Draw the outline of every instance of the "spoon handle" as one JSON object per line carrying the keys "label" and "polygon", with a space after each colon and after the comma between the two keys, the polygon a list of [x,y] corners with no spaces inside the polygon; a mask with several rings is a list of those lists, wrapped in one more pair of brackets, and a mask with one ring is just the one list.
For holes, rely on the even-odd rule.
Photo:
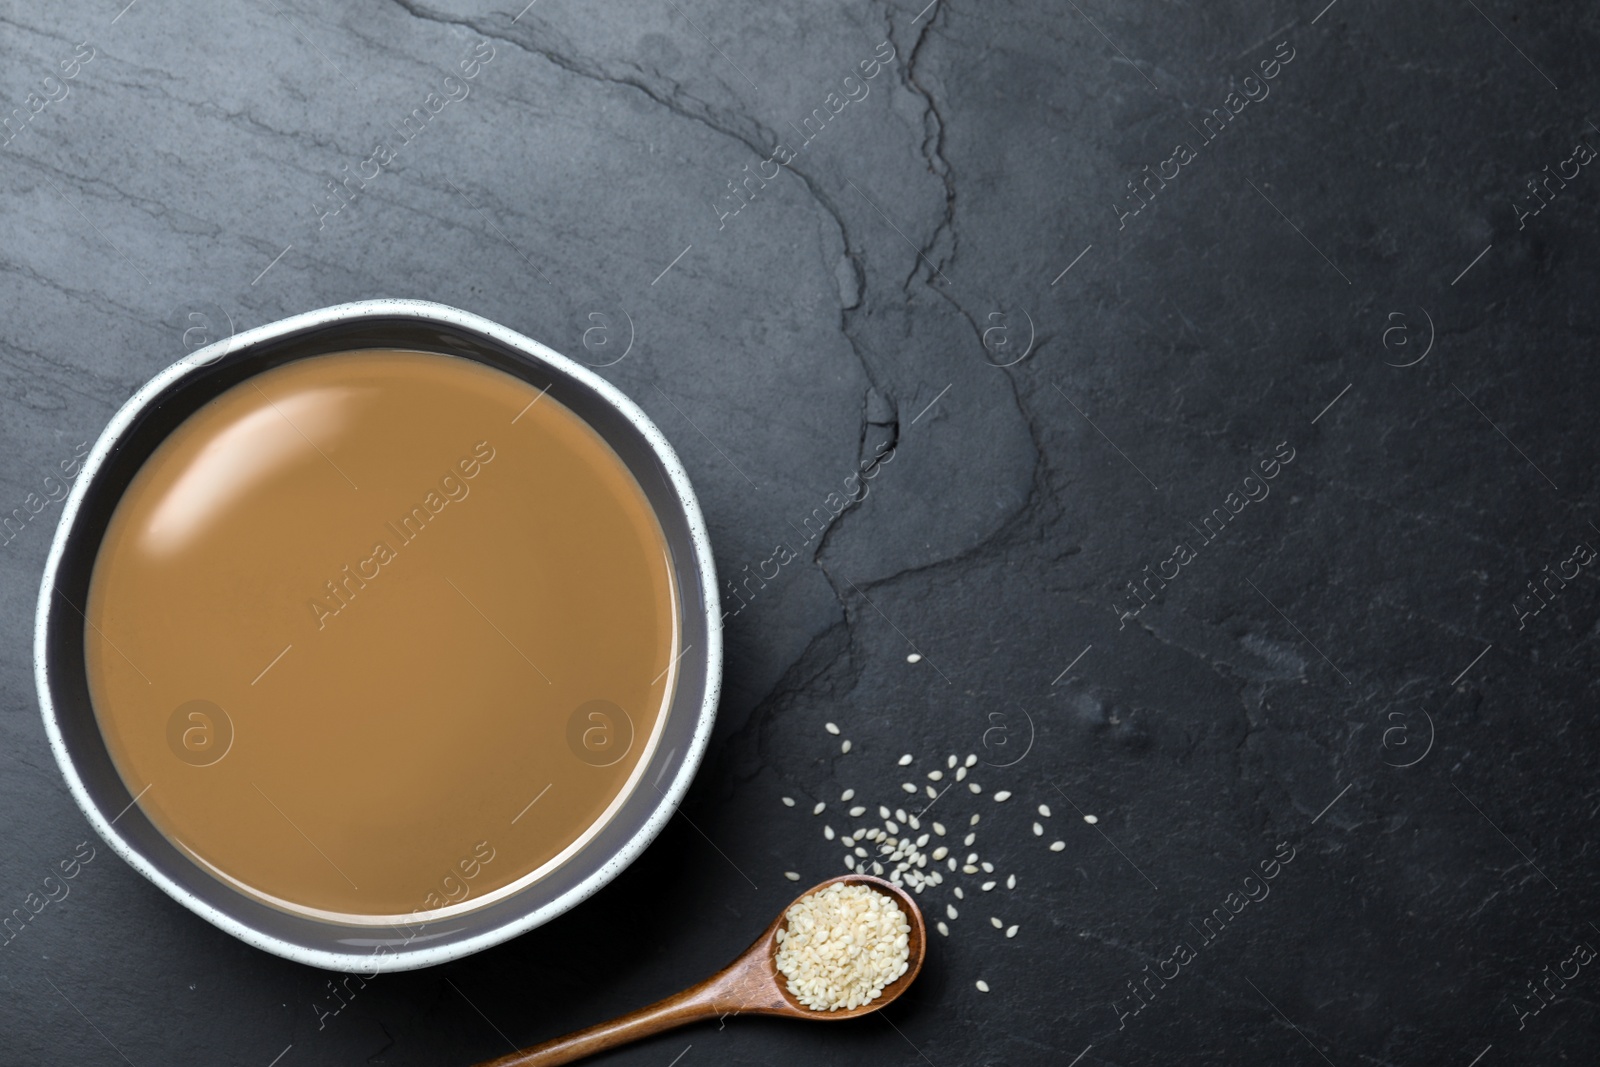
{"label": "spoon handle", "polygon": [[[668,1030],[723,1014],[725,1009],[718,1006],[716,982],[704,983],[622,1016],[478,1065],[478,1067],[556,1067]],[[725,1010],[737,1011],[737,1004],[729,1004]]]}

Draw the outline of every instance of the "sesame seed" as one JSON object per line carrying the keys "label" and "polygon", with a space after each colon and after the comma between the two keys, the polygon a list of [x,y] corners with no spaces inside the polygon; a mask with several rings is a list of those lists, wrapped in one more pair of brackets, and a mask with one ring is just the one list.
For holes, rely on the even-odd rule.
{"label": "sesame seed", "polygon": [[931,858],[935,861],[939,861],[945,859],[949,851],[947,847],[943,846],[938,846],[933,852]]}
{"label": "sesame seed", "polygon": [[916,845],[919,849],[926,846],[930,839],[928,834],[924,833],[917,838]]}
{"label": "sesame seed", "polygon": [[943,776],[943,772],[936,769],[927,773],[928,780],[937,781],[942,780]]}
{"label": "sesame seed", "polygon": [[827,732],[834,735],[837,735],[841,732],[839,728],[835,723],[829,722],[824,725]]}
{"label": "sesame seed", "polygon": [[969,789],[973,794],[978,794],[982,792],[981,786],[977,782],[972,782],[967,784]]}
{"label": "sesame seed", "polygon": [[1051,816],[1051,810],[1047,804],[1040,804],[1038,808],[1038,813],[1043,817],[1047,818]]}
{"label": "sesame seed", "polygon": [[980,888],[986,892],[993,890],[997,883],[991,880],[983,883]]}
{"label": "sesame seed", "polygon": [[981,992],[986,993],[990,992],[990,988],[987,982],[981,979],[978,979],[975,984],[976,988]]}
{"label": "sesame seed", "polygon": [[958,918],[958,912],[954,905],[947,904],[946,912],[949,919],[954,920]]}
{"label": "sesame seed", "polygon": [[890,810],[886,806],[880,805],[879,810],[880,818],[887,819],[891,816]]}
{"label": "sesame seed", "polygon": [[1009,799],[1012,794],[1007,790],[1002,790],[993,794],[993,799],[997,802],[1003,802]]}
{"label": "sesame seed", "polygon": [[813,809],[813,815],[819,815],[825,808],[825,802],[818,802]]}
{"label": "sesame seed", "polygon": [[967,773],[967,769],[964,767],[958,767],[955,772],[955,781],[958,782],[965,780]]}
{"label": "sesame seed", "polygon": [[958,761],[956,755],[949,755],[947,762],[947,766],[952,769],[956,768]]}
{"label": "sesame seed", "polygon": [[858,805],[850,808],[849,811],[849,815],[853,817],[859,817],[866,812],[866,807]]}
{"label": "sesame seed", "polygon": [[880,876],[884,875],[884,869],[881,863],[873,862],[871,866],[874,874]]}
{"label": "sesame seed", "polygon": [[1092,814],[1087,814],[1083,817],[1085,822],[1092,825],[1098,823],[1098,817]]}
{"label": "sesame seed", "polygon": [[961,868],[962,872],[966,874],[973,875],[979,873],[979,868],[974,865],[968,864]]}
{"label": "sesame seed", "polygon": [[923,657],[918,653],[911,653],[906,657],[906,661],[911,664],[919,663]]}
{"label": "sesame seed", "polygon": [[970,818],[969,825],[977,825],[980,820],[980,815],[974,813]]}
{"label": "sesame seed", "polygon": [[824,835],[826,839],[831,840],[835,838],[835,833],[830,826],[825,825],[824,830]]}
{"label": "sesame seed", "polygon": [[794,807],[795,803],[794,799],[787,796],[781,798],[784,805],[790,807]]}
{"label": "sesame seed", "polygon": [[991,921],[992,925],[997,929],[1001,929],[1004,925],[1000,919],[992,916]]}
{"label": "sesame seed", "polygon": [[841,754],[847,754],[851,751],[852,743],[850,740],[846,739],[841,744]]}
{"label": "sesame seed", "polygon": [[796,881],[800,880],[800,875],[796,872],[788,871],[784,873],[786,878],[791,881]]}
{"label": "sesame seed", "polygon": [[974,843],[976,837],[975,832],[967,834],[962,844],[969,847]]}
{"label": "sesame seed", "polygon": [[938,835],[942,836],[946,834],[946,829],[942,823],[936,821],[932,824],[934,832]]}
{"label": "sesame seed", "polygon": [[845,790],[841,795],[840,800],[842,802],[846,802],[854,798],[855,792],[853,788]]}
{"label": "sesame seed", "polygon": [[936,923],[936,928],[941,935],[948,937],[949,935],[949,929],[945,922],[941,920]]}
{"label": "sesame seed", "polygon": [[952,856],[947,860],[948,869],[953,872],[957,869],[958,862],[954,856]]}
{"label": "sesame seed", "polygon": [[902,784],[902,789],[909,793],[916,793],[917,789],[914,784],[907,782]]}
{"label": "sesame seed", "polygon": [[964,762],[964,765],[969,768],[976,765],[977,761],[977,757],[973,754],[969,754]]}
{"label": "sesame seed", "polygon": [[908,817],[907,822],[912,829],[920,829],[920,823],[915,815],[913,815]]}
{"label": "sesame seed", "polygon": [[1050,846],[1050,851],[1055,852],[1063,851],[1065,847],[1064,841],[1058,841],[1053,842]]}
{"label": "sesame seed", "polygon": [[978,861],[978,854],[974,852],[968,855],[965,862],[972,865]]}
{"label": "sesame seed", "polygon": [[1007,877],[1007,889],[1015,889],[1016,885],[1016,876],[1013,874]]}
{"label": "sesame seed", "polygon": [[899,766],[906,766],[912,764],[914,757],[908,753],[901,756],[898,762]]}
{"label": "sesame seed", "polygon": [[991,862],[986,861],[981,863],[981,866],[985,873],[994,873],[994,867]]}
{"label": "sesame seed", "polygon": [[962,888],[958,886],[954,890],[954,894],[957,899],[964,899],[964,892]]}
{"label": "sesame seed", "polygon": [[1019,926],[1015,924],[1007,928],[1005,935],[1008,938],[1014,938],[1019,930]]}
{"label": "sesame seed", "polygon": [[1043,832],[1043,826],[1037,821],[1033,823],[1032,829],[1035,836],[1042,836]]}
{"label": "sesame seed", "polygon": [[844,858],[844,862],[847,868],[854,870],[855,868],[855,857],[848,854]]}
{"label": "sesame seed", "polygon": [[891,834],[897,834],[899,831],[899,825],[892,820],[890,820],[885,823],[886,830]]}
{"label": "sesame seed", "polygon": [[896,809],[895,816],[899,821],[903,822],[907,821],[907,816],[904,809]]}
{"label": "sesame seed", "polygon": [[868,858],[868,851],[863,847],[858,845],[853,850],[856,856],[863,858]]}

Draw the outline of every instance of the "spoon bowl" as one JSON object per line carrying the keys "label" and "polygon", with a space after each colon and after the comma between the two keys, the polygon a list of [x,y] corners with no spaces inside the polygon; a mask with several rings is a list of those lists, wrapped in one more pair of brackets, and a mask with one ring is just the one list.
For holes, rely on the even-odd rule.
{"label": "spoon bowl", "polygon": [[751,946],[720,972],[682,992],[618,1018],[479,1065],[483,1067],[555,1067],[660,1032],[698,1021],[748,1014],[779,1016],[825,1021],[854,1018],[880,1010],[900,997],[918,976],[926,955],[926,927],[920,910],[910,893],[886,880],[868,875],[848,874],[819,883],[797,896],[797,900],[837,884],[864,885],[893,899],[909,923],[907,969],[869,1003],[825,1012],[806,1007],[793,996],[776,967],[777,932],[784,928],[790,903]]}

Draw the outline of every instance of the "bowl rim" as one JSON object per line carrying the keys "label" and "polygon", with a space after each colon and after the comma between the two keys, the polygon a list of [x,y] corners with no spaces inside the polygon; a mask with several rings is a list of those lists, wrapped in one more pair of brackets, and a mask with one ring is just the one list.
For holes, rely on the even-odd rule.
{"label": "bowl rim", "polygon": [[[358,960],[375,975],[437,965],[492,947],[558,917],[598,891],[638,857],[674,815],[699,767],[713,727],[721,690],[723,645],[715,566],[702,512],[684,467],[663,433],[634,401],[589,368],[520,333],[481,316],[438,302],[407,299],[374,299],[343,303],[287,317],[214,342],[166,366],[138,389],[105,424],[64,501],[41,575],[35,618],[33,651],[35,687],[49,744],[75,802],[97,833],[124,861],[189,910],[238,939],[288,960],[347,974]],[[317,949],[281,938],[220,909],[170,878],[119,832],[95,802],[78,770],[61,727],[50,677],[50,625],[57,577],[81,506],[109,454],[138,417],[173,386],[232,353],[329,326],[365,319],[408,319],[450,327],[503,345],[572,379],[617,412],[638,432],[660,463],[683,514],[692,546],[692,568],[709,596],[700,597],[705,631],[703,692],[692,734],[671,781],[654,783],[658,796],[640,827],[581,880],[557,896],[482,931],[445,944],[400,947],[389,952],[360,955]],[[680,594],[680,619],[695,608],[687,596]],[[511,900],[537,892],[537,882],[512,895]]]}

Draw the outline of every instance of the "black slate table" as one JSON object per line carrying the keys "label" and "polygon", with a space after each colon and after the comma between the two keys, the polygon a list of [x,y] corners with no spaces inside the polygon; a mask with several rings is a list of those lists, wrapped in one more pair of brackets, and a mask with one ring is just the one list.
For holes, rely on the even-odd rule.
{"label": "black slate table", "polygon": [[[4,612],[0,614],[0,910],[27,913],[0,952],[0,1060],[7,1064],[469,1064],[673,992],[728,960],[804,885],[843,871],[841,792],[900,808],[937,759],[972,754],[984,793],[942,792],[929,816],[960,827],[981,813],[977,852],[1018,885],[984,892],[965,874],[922,896],[930,921],[959,905],[913,992],[883,1015],[833,1027],[739,1018],[658,1038],[608,1057],[615,1064],[1418,1064],[1593,1063],[1597,1045],[1596,754],[1596,335],[1600,325],[1597,15],[1584,5],[1483,0],[926,4],[533,3],[70,1],[0,14],[0,366]],[[681,452],[703,502],[726,587],[727,689],[711,751],[680,815],[632,869],[564,919],[469,960],[331,990],[333,976],[264,955],[206,925],[156,890],[92,837],[46,748],[30,671],[31,613],[65,471],[137,385],[195,345],[302,310],[376,295],[433,299],[489,316],[588,363],[642,404]]]}

